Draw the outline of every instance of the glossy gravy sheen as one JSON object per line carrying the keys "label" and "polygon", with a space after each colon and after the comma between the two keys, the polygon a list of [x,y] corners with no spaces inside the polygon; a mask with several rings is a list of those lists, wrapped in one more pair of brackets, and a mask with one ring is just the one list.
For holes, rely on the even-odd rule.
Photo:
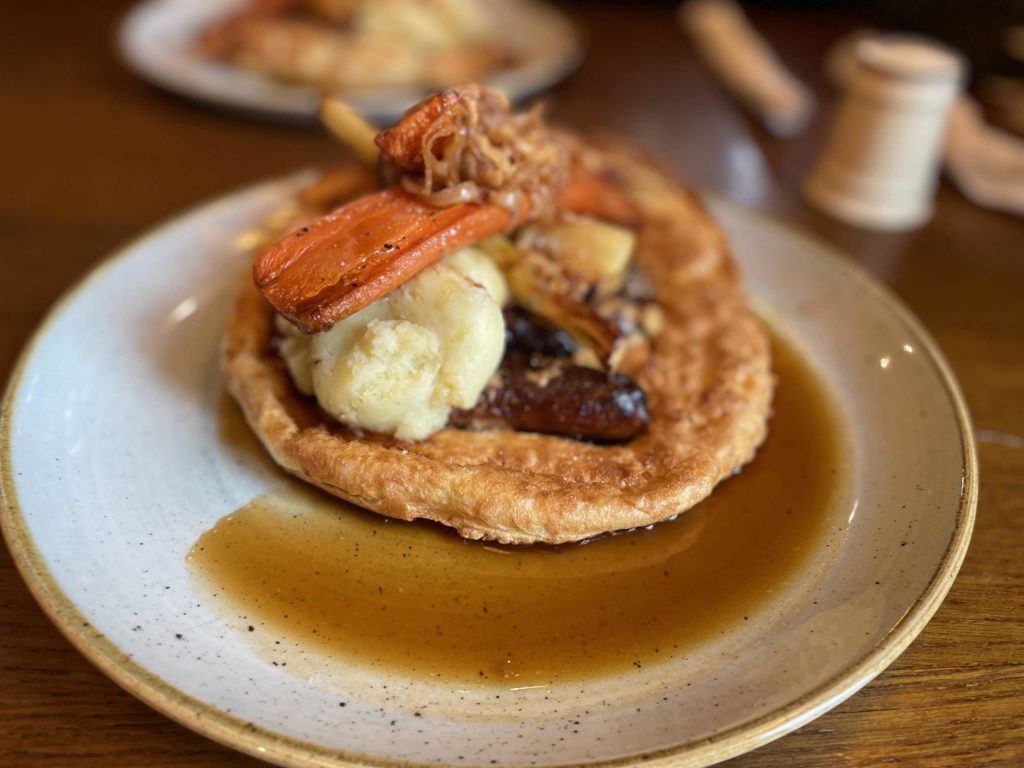
{"label": "glossy gravy sheen", "polygon": [[[187,556],[196,579],[260,647],[277,654],[283,643],[404,674],[508,686],[542,685],[647,666],[682,654],[766,607],[780,587],[795,575],[827,565],[828,511],[845,477],[838,425],[832,407],[815,376],[790,348],[776,339],[773,358],[778,384],[769,436],[754,461],[737,476],[723,482],[706,501],[673,521],[576,545],[509,547],[466,541],[439,525],[388,520],[331,498],[296,481],[259,498],[225,518],[201,537]],[[237,429],[227,430],[235,444],[255,442],[236,413]]]}

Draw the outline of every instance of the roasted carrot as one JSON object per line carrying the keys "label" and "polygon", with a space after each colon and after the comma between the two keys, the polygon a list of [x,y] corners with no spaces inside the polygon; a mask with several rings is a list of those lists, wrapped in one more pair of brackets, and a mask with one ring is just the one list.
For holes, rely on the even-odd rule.
{"label": "roasted carrot", "polygon": [[354,201],[310,224],[292,231],[260,256],[253,269],[255,283],[278,312],[306,333],[319,333],[381,297],[448,254],[487,237],[509,230],[515,220],[510,210],[496,205],[464,203],[442,208],[433,208],[397,186]]}
{"label": "roasted carrot", "polygon": [[423,140],[426,132],[436,120],[456,109],[465,89],[448,89],[438,93],[409,109],[400,121],[392,127],[377,134],[375,141],[382,153],[393,159],[399,168],[408,171],[422,170],[424,166],[423,149]]}
{"label": "roasted carrot", "polygon": [[635,207],[617,184],[595,173],[576,167],[571,174],[558,199],[559,210],[588,215],[608,221],[628,225],[635,225],[638,219]]}

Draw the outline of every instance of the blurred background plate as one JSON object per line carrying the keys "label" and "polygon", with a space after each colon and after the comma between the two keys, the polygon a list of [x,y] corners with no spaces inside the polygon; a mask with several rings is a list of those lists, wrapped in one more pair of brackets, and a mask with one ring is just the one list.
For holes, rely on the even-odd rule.
{"label": "blurred background plate", "polygon": [[[259,117],[294,122],[315,122],[322,92],[314,88],[285,83],[223,63],[203,59],[195,50],[195,41],[203,29],[246,4],[240,0],[145,0],[125,16],[118,33],[118,44],[123,61],[140,76],[165,89],[193,99]],[[521,53],[522,64],[493,73],[485,82],[506,92],[515,102],[537,93],[561,80],[578,65],[584,55],[579,33],[566,16],[554,8],[529,0],[484,0],[497,17],[510,45]],[[428,92],[423,88],[352,89],[338,95],[365,116],[382,121],[393,120]]]}

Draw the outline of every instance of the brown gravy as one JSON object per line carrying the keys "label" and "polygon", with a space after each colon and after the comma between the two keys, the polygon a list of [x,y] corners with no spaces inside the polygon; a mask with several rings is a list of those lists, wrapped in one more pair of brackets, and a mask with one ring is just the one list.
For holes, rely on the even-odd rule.
{"label": "brown gravy", "polygon": [[[519,686],[542,685],[647,666],[679,655],[764,609],[786,581],[827,565],[825,541],[845,521],[828,518],[845,478],[846,456],[833,406],[812,371],[786,343],[775,340],[773,361],[779,382],[769,436],[756,458],[741,474],[722,483],[709,499],[677,519],[645,529],[562,547],[508,547],[465,541],[440,525],[389,520],[346,504],[295,481],[255,500],[220,521],[195,544],[188,557],[196,579],[228,614],[237,618],[253,640],[284,661],[284,647],[308,649],[403,674],[444,678],[453,682]],[[248,434],[237,413],[221,425],[236,447],[247,439],[225,426],[229,421]]]}

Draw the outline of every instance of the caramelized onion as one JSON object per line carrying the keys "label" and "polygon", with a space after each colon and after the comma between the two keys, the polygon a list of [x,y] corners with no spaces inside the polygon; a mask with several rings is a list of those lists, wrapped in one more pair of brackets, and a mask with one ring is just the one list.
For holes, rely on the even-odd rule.
{"label": "caramelized onion", "polygon": [[453,186],[443,188],[425,195],[418,183],[408,178],[402,178],[402,184],[403,188],[429,205],[439,208],[447,207],[461,203],[479,203],[484,201],[485,197],[484,193],[473,181],[465,181]]}
{"label": "caramelized onion", "polygon": [[545,127],[537,109],[521,114],[510,114],[507,98],[493,91],[472,85],[445,91],[417,105],[394,127],[377,135],[377,144],[418,187],[417,193],[427,200],[440,191],[472,181],[481,191],[483,200],[519,211],[518,201],[524,196],[530,201],[531,217],[551,219],[555,214],[558,197],[568,181],[571,158],[568,140]]}

